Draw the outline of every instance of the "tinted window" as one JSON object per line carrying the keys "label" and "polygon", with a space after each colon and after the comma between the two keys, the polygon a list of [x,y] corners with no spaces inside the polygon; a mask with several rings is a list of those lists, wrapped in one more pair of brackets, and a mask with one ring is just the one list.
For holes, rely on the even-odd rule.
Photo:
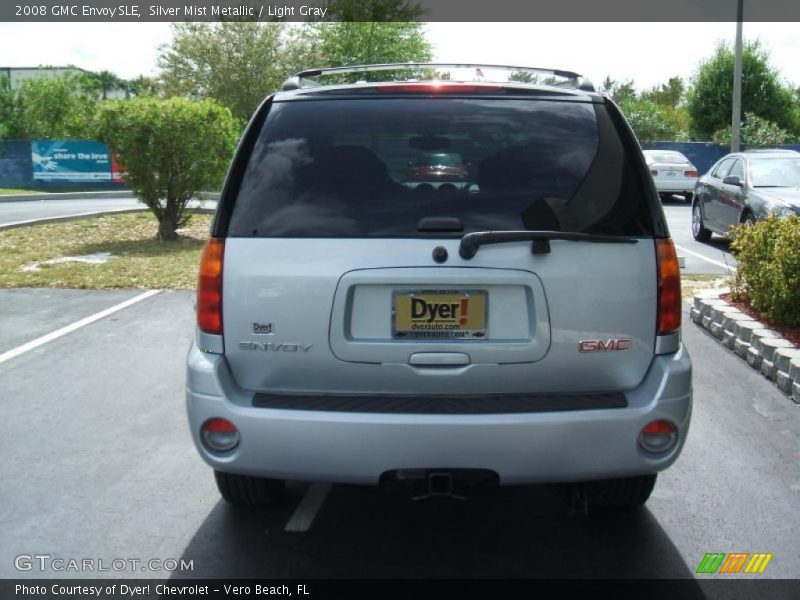
{"label": "tinted window", "polygon": [[775,158],[771,159],[751,159],[751,182],[754,187],[800,187],[800,158]]}
{"label": "tinted window", "polygon": [[[651,234],[650,220],[641,216],[647,211],[640,175],[613,130],[601,141],[595,104],[538,100],[436,98],[403,99],[331,99],[275,103],[252,150],[233,209],[227,234],[235,236],[282,236],[401,237],[418,236],[418,221],[427,216],[459,217],[467,231],[489,230],[548,229],[630,235]],[[464,165],[457,177],[421,178],[409,167],[421,158],[441,157],[445,165]]]}

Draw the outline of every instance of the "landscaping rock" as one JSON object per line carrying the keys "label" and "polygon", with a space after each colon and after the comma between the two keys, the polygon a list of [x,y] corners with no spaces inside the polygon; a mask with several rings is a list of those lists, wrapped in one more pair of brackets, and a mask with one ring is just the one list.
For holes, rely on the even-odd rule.
{"label": "landscaping rock", "polygon": [[692,321],[705,328],[726,347],[732,350],[753,368],[758,370],[766,377],[775,383],[778,388],[800,405],[800,349],[787,340],[783,339],[778,332],[767,328],[761,323],[726,302],[719,299],[717,290],[696,295],[690,313]]}
{"label": "landscaping rock", "polygon": [[737,338],[743,342],[750,345],[753,331],[759,329],[763,329],[763,325],[755,320],[750,319],[748,320],[738,321],[736,322],[733,330]]}

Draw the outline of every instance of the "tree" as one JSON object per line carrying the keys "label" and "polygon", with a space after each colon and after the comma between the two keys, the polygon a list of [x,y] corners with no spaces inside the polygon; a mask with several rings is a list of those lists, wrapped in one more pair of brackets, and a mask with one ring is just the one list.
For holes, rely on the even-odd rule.
{"label": "tree", "polygon": [[83,75],[68,73],[60,76],[46,76],[23,80],[15,92],[16,121],[13,125],[15,137],[31,139],[92,139],[92,122],[97,103],[97,95]]}
{"label": "tree", "polygon": [[[431,46],[425,37],[423,24],[414,22],[340,22],[318,24],[320,67],[401,62],[425,62],[431,60],[432,54]],[[373,76],[361,74],[357,78],[371,80]],[[374,74],[379,78],[387,78],[387,73]]]}
{"label": "tree", "polygon": [[149,96],[123,101],[108,101],[100,105],[97,116],[97,134],[108,143],[112,153],[127,172],[126,182],[142,202],[146,204],[159,221],[158,239],[162,241],[177,240],[176,230],[184,225],[188,219],[186,205],[196,192],[218,184],[228,164],[237,139],[238,125],[230,111],[212,100],[192,101],[184,98],[158,99]]}
{"label": "tree", "polygon": [[[692,129],[705,139],[710,139],[713,134],[731,123],[734,53],[727,44],[719,43],[713,56],[701,63],[693,80],[693,86],[687,97],[687,107],[691,120]],[[742,113],[750,113],[774,123],[781,128],[791,130],[794,126],[794,100],[792,90],[782,86],[778,72],[770,65],[768,51],[757,41],[744,43],[742,59],[743,63],[742,78]]]}
{"label": "tree", "polygon": [[264,98],[279,88],[288,74],[309,67],[307,57],[313,50],[313,39],[305,30],[300,34],[292,34],[285,24],[273,22],[264,23],[248,22],[224,22],[220,23],[182,23],[173,25],[173,38],[170,44],[161,47],[158,62],[161,69],[161,81],[167,95],[181,95],[197,98],[211,98],[225,106],[241,121],[246,121]]}
{"label": "tree", "polygon": [[644,92],[640,95],[641,99],[650,101],[661,106],[669,108],[677,108],[681,101],[685,91],[685,87],[682,79],[676,76],[669,79],[667,83],[655,86],[649,90]]}
{"label": "tree", "polygon": [[645,143],[656,141],[675,141],[687,138],[676,112],[649,100],[640,100],[628,98],[620,103],[620,109],[622,110],[640,142]]}
{"label": "tree", "polygon": [[[742,121],[741,134],[741,142],[750,149],[769,147],[791,143],[797,140],[797,136],[773,123],[762,118],[752,113],[746,113]],[[731,125],[716,132],[713,137],[713,142],[729,147],[731,140]]]}
{"label": "tree", "polygon": [[599,91],[610,96],[615,103],[620,104],[626,101],[635,100],[636,94],[633,80],[627,80],[623,82],[614,80],[608,75],[601,85]]}
{"label": "tree", "polygon": [[107,100],[109,92],[119,89],[125,89],[127,83],[110,71],[104,70],[99,72],[87,74],[90,81],[94,82],[103,100]]}
{"label": "tree", "polygon": [[2,75],[0,78],[0,140],[14,139],[20,137],[20,124],[18,96],[11,87],[10,81],[7,76]]}
{"label": "tree", "polygon": [[140,75],[127,82],[127,94],[134,96],[154,96],[158,94],[159,88],[157,80],[144,75]]}

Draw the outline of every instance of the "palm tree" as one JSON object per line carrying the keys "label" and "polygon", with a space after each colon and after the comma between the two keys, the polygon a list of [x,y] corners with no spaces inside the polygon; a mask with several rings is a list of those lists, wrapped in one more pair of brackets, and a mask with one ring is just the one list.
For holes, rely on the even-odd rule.
{"label": "palm tree", "polygon": [[118,89],[124,86],[124,82],[112,72],[104,70],[93,74],[94,77],[98,85],[102,92],[102,99],[106,101],[108,92]]}

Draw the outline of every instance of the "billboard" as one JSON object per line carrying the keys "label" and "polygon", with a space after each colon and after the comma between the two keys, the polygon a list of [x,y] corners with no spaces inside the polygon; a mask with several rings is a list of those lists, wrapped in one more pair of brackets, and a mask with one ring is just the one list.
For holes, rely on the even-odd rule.
{"label": "billboard", "polygon": [[31,142],[31,152],[33,171],[33,180],[38,181],[81,182],[112,182],[112,162],[107,145],[102,142],[94,141],[36,140]]}

